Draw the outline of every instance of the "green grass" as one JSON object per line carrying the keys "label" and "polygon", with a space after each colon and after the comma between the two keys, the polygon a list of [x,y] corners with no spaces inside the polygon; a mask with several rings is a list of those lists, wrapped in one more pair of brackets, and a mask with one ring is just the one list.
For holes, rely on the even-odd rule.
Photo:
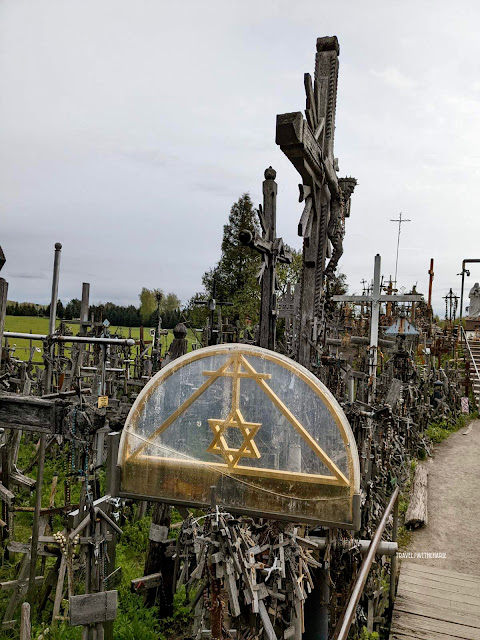
{"label": "green grass", "polygon": [[[47,334],[49,321],[47,317],[23,316],[15,316],[7,315],[5,322],[5,331],[22,333]],[[30,356],[30,341],[27,339],[13,338],[9,338],[8,343],[10,347],[15,346],[14,357],[23,360],[28,360]],[[110,333],[126,338],[130,337],[136,340],[140,339],[140,327],[124,327],[111,325],[109,329]],[[173,339],[173,333],[170,329],[168,336],[161,336],[162,354],[169,347]],[[192,350],[192,344],[195,340],[193,332],[190,329],[187,334],[188,350]],[[71,330],[74,335],[78,335],[79,325],[66,322],[66,324]],[[33,359],[35,363],[43,363],[42,356],[40,352],[35,351]],[[144,327],[144,341],[151,341],[150,328]],[[42,343],[39,341],[32,341],[32,346],[42,349]],[[137,346],[132,349],[132,356],[137,354],[139,347]],[[66,345],[66,355],[68,356],[70,346]],[[59,326],[60,322],[58,319],[56,325]]]}
{"label": "green grass", "polygon": [[461,414],[454,423],[443,420],[436,422],[430,424],[425,433],[428,438],[435,444],[438,444],[445,440],[450,434],[457,431],[462,428],[466,427],[470,421],[478,417],[478,413],[476,412],[469,414]]}

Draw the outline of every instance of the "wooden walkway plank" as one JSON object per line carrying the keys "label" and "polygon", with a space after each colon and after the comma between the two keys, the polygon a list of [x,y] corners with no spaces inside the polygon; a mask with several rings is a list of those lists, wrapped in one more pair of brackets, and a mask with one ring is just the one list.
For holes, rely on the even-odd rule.
{"label": "wooden walkway plank", "polygon": [[393,627],[390,636],[390,640],[455,640],[455,638],[450,635],[439,632],[426,631],[401,624],[396,627],[393,631]]}
{"label": "wooden walkway plank", "polygon": [[463,602],[453,601],[449,599],[439,598],[433,594],[428,595],[415,593],[408,593],[402,592],[402,595],[398,594],[395,602],[396,604],[398,600],[399,606],[403,606],[404,601],[420,605],[424,605],[432,607],[439,607],[447,612],[453,612],[464,613],[471,616],[480,616],[480,612],[478,606]]}
{"label": "wooden walkway plank", "polygon": [[463,574],[414,563],[402,563],[389,640],[480,640],[480,577]]}
{"label": "wooden walkway plank", "polygon": [[442,606],[437,601],[436,605],[420,603],[413,599],[407,598],[402,596],[395,606],[395,610],[399,612],[411,613],[426,617],[430,617],[440,621],[449,622],[480,629],[480,615],[477,609],[477,615],[472,614],[472,612],[460,611]]}
{"label": "wooden walkway plank", "polygon": [[421,578],[435,582],[439,582],[446,585],[450,585],[453,587],[466,587],[477,593],[480,593],[480,583],[471,582],[460,577],[455,578],[421,572],[417,572],[407,569],[406,571],[402,570],[402,575],[414,578]]}
{"label": "wooden walkway plank", "polygon": [[460,573],[443,569],[438,569],[434,567],[422,564],[421,561],[415,563],[413,562],[407,562],[403,561],[401,565],[402,571],[413,572],[438,576],[445,576],[448,581],[448,578],[459,579],[469,582],[480,584],[480,576],[470,574]]}
{"label": "wooden walkway plank", "polygon": [[428,585],[422,584],[418,584],[404,580],[403,581],[401,576],[401,585],[399,582],[399,591],[401,586],[403,590],[408,593],[415,593],[427,595],[435,595],[440,598],[448,600],[452,602],[464,602],[480,608],[480,598],[468,595],[455,593],[448,590],[438,590]]}
{"label": "wooden walkway plank", "polygon": [[438,632],[465,640],[480,640],[480,629],[452,623],[437,620],[423,616],[402,612],[400,613],[395,613],[393,618],[394,622],[398,620],[400,624],[413,629],[428,632]]}
{"label": "wooden walkway plank", "polygon": [[480,605],[480,588],[476,587],[471,587],[470,584],[466,585],[456,584],[456,585],[443,581],[441,575],[436,579],[433,577],[424,577],[424,575],[408,573],[401,575],[403,582],[410,584],[423,585],[435,590],[469,596],[478,599]]}

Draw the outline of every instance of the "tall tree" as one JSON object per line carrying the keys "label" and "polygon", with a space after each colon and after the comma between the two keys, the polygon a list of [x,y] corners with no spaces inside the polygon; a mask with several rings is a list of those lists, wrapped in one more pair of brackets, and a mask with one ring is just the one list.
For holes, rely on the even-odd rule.
{"label": "tall tree", "polygon": [[151,290],[144,287],[139,295],[140,303],[140,313],[142,321],[146,324],[148,324],[153,313],[157,310],[158,306],[158,302],[156,297],[156,293],[163,293],[159,290]]}
{"label": "tall tree", "polygon": [[173,312],[179,309],[181,304],[180,300],[176,294],[172,292],[170,292],[163,297],[160,306],[160,312]]}
{"label": "tall tree", "polygon": [[279,263],[277,266],[277,271],[278,293],[281,295],[285,294],[289,284],[293,287],[300,282],[303,261],[302,252],[286,246],[287,251],[291,253],[292,257],[292,263]]}
{"label": "tall tree", "polygon": [[216,299],[233,303],[232,315],[238,314],[241,320],[248,316],[257,321],[260,296],[260,292],[256,278],[260,267],[260,257],[258,253],[240,243],[239,236],[241,230],[248,229],[253,235],[260,230],[256,213],[249,194],[245,192],[231,208],[228,223],[224,226],[220,260],[214,268],[204,274],[202,281],[209,296],[213,295],[214,280],[216,284]]}

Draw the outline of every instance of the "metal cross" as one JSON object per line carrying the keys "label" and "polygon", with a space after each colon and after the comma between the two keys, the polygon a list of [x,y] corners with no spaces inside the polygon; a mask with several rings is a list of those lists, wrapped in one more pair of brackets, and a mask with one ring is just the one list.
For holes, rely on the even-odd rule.
{"label": "metal cross", "polygon": [[405,222],[409,222],[412,220],[408,219],[402,218],[402,212],[400,212],[399,217],[398,219],[390,219],[390,221],[397,222],[398,222],[398,230],[397,245],[396,256],[395,275],[394,284],[397,285],[397,274],[398,264],[399,246],[401,231],[401,224]]}

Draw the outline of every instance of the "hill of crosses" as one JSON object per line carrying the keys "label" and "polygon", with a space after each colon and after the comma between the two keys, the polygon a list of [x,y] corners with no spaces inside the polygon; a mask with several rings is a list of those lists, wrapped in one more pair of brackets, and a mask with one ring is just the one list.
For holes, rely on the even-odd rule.
{"label": "hill of crosses", "polygon": [[[0,391],[1,535],[0,602],[2,638],[128,639],[296,640],[388,637],[390,624],[397,624],[396,638],[416,638],[399,619],[404,596],[397,602],[399,530],[406,525],[421,526],[427,522],[426,476],[411,470],[432,453],[432,434],[458,426],[461,415],[476,409],[479,387],[477,357],[479,288],[470,291],[472,315],[458,324],[458,298],[450,289],[443,322],[433,317],[431,301],[434,268],[431,260],[428,297],[382,276],[381,255],[371,256],[373,270],[359,295],[349,295],[338,267],[357,180],[340,174],[334,143],[340,48],[336,36],[317,38],[313,76],[304,74],[305,110],[277,115],[272,164],[282,151],[298,174],[303,212],[296,224],[302,250],[294,253],[276,234],[277,175],[272,165],[264,170],[263,199],[249,228],[241,228],[228,242],[251,264],[260,264],[258,280],[240,308],[223,296],[226,284],[214,271],[204,294],[179,314],[173,332],[162,325],[162,296],[158,291],[154,329],[113,328],[106,308],[90,305],[90,283],[83,283],[79,304],[67,306],[72,317],[57,319],[62,244],[55,243],[51,299],[44,334],[19,328],[19,316],[7,314],[8,282],[0,278]],[[399,509],[400,494],[406,504],[410,485],[413,493],[407,513]],[[0,249],[0,267],[8,260]]]}

